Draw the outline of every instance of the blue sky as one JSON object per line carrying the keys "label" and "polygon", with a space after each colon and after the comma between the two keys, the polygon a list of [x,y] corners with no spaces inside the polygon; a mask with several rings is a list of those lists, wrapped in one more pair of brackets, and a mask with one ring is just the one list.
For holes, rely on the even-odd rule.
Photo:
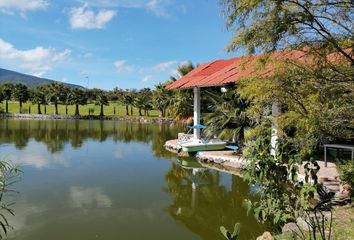
{"label": "blue sky", "polygon": [[234,57],[234,54],[226,53],[225,48],[231,38],[232,34],[226,30],[224,18],[217,0],[63,0],[0,0],[0,67],[56,80],[63,81],[90,87],[96,87],[109,90],[115,87],[126,88],[135,88],[152,87],[158,83],[169,79],[170,75],[175,74],[176,67],[186,61],[191,61],[197,64],[217,59]]}

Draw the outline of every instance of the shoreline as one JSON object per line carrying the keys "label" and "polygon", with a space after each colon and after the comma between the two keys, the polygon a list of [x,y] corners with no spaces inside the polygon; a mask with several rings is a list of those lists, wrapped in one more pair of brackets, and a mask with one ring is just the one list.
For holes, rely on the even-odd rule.
{"label": "shoreline", "polygon": [[156,117],[146,118],[142,117],[114,116],[96,116],[98,115],[91,116],[81,116],[67,115],[63,115],[29,114],[11,114],[1,113],[0,115],[0,119],[25,119],[48,120],[102,120],[125,121],[135,122],[146,123],[157,123],[161,124],[166,123],[170,124],[174,123],[173,119],[171,118],[162,118]]}

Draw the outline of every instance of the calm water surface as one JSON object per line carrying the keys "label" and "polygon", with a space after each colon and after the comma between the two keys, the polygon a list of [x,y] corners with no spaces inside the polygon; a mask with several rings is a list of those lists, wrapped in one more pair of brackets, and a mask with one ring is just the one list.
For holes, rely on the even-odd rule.
{"label": "calm water surface", "polygon": [[22,167],[21,181],[12,187],[20,193],[7,200],[16,202],[14,208],[16,216],[9,219],[14,228],[9,239],[26,240],[57,240],[126,239],[177,240],[199,239],[212,240],[223,239],[219,231],[220,224],[230,228],[237,222],[241,223],[241,239],[254,239],[265,230],[252,217],[247,215],[242,203],[245,198],[254,198],[252,191],[240,177],[203,168],[193,159],[179,159],[173,154],[169,153],[162,147],[165,140],[175,138],[181,128],[164,125],[143,124],[124,122],[104,121],[89,121],[59,120],[55,121],[27,120],[0,120],[0,148],[1,158],[11,160]]}

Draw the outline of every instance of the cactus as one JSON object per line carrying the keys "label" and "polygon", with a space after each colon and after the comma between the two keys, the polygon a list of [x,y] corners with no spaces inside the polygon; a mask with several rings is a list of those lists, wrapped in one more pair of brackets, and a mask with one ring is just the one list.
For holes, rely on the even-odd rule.
{"label": "cactus", "polygon": [[226,239],[231,240],[237,240],[240,232],[240,223],[236,223],[234,227],[233,233],[232,234],[223,226],[220,227],[220,230],[223,235]]}

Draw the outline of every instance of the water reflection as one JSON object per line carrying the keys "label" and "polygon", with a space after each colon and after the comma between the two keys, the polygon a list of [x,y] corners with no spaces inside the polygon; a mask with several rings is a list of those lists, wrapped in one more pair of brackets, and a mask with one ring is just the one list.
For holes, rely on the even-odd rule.
{"label": "water reflection", "polygon": [[164,175],[168,186],[165,190],[174,198],[168,209],[170,214],[177,222],[181,223],[191,231],[195,233],[203,239],[220,239],[219,227],[223,225],[230,228],[235,222],[241,222],[242,228],[240,238],[247,239],[259,236],[257,235],[263,228],[251,217],[247,216],[246,210],[243,206],[243,199],[246,197],[251,199],[255,197],[249,194],[249,187],[240,177],[231,175],[231,189],[229,192],[226,186],[220,183],[220,172],[211,170],[204,168],[193,159],[179,159],[177,164],[173,164],[170,170]]}
{"label": "water reflection", "polygon": [[0,121],[0,144],[10,143],[14,143],[17,149],[24,149],[32,138],[37,142],[45,144],[49,152],[54,153],[62,151],[66,144],[70,144],[73,148],[78,148],[82,147],[84,142],[90,139],[103,142],[110,138],[115,142],[119,141],[128,143],[134,141],[145,143],[152,142],[152,149],[157,157],[166,157],[166,152],[162,147],[167,139],[173,139],[177,134],[181,127],[176,127],[172,128],[166,124],[155,125],[151,124],[110,121],[100,121],[94,120],[90,121],[74,120],[23,120],[5,119]]}
{"label": "water reflection", "polygon": [[71,186],[70,189],[69,195],[70,199],[70,205],[74,208],[83,208],[104,207],[111,207],[112,203],[112,201],[110,197],[102,192],[103,191],[101,188],[97,187],[89,187],[75,186]]}
{"label": "water reflection", "polygon": [[16,216],[10,220],[15,229],[9,239],[28,240],[49,239],[53,240],[100,239],[156,239],[183,240],[202,239],[210,240],[222,239],[219,230],[220,224],[231,228],[236,221],[242,223],[241,239],[251,239],[263,232],[263,227],[255,222],[252,216],[247,216],[245,208],[242,207],[243,199],[256,197],[244,181],[239,177],[223,173],[203,167],[193,158],[176,158],[174,154],[168,152],[162,147],[165,141],[176,136],[181,129],[172,126],[108,121],[67,121],[13,120],[0,120],[0,151],[23,166],[23,180],[15,186],[20,195],[14,200]]}

